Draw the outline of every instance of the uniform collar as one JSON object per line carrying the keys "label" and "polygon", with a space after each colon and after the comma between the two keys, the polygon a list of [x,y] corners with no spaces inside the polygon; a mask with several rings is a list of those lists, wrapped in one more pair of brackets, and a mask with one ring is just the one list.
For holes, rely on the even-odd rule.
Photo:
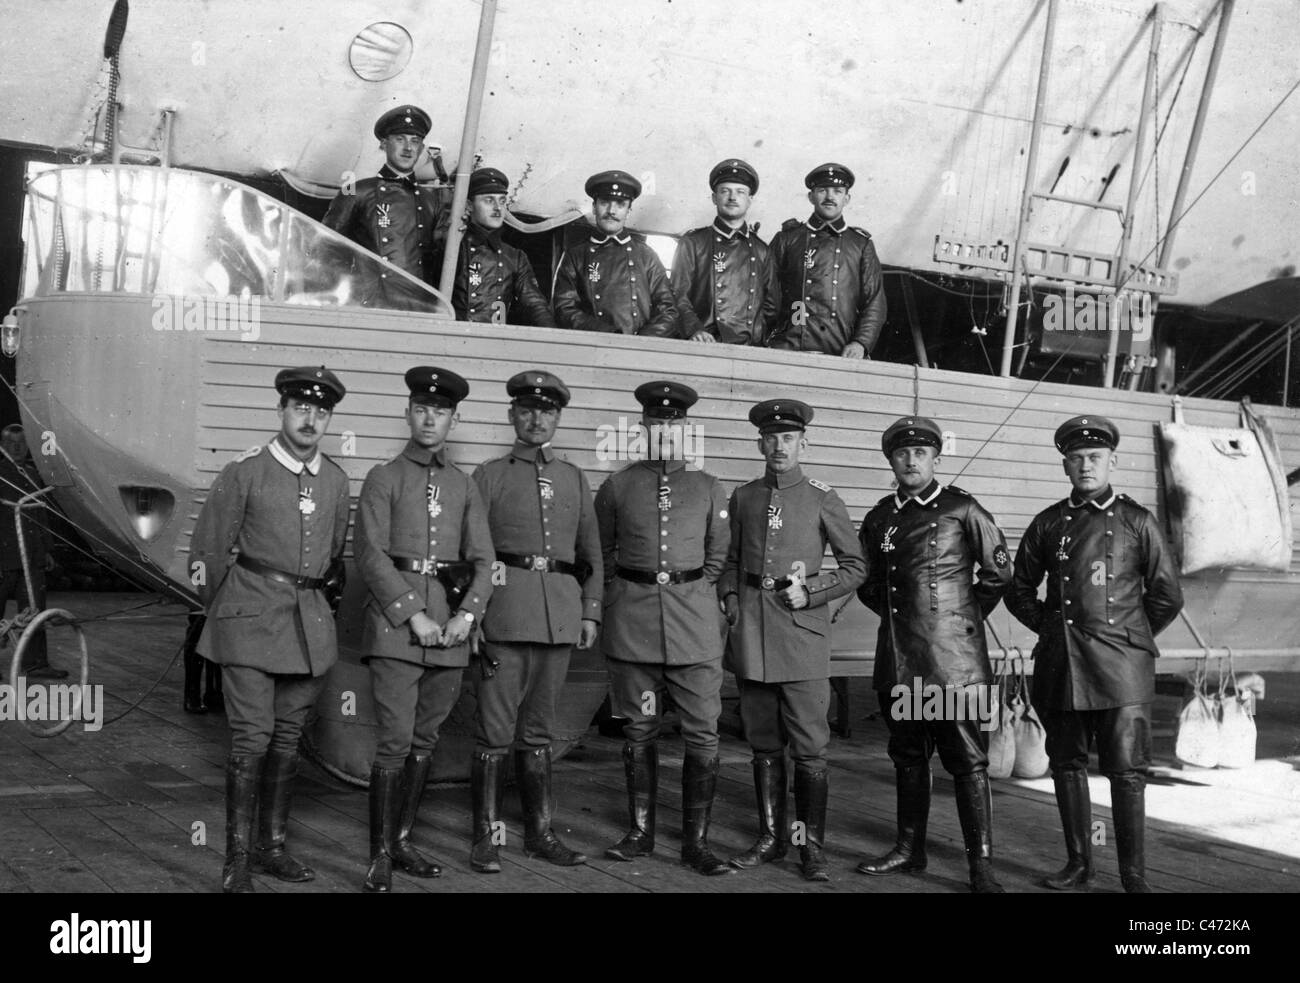
{"label": "uniform collar", "polygon": [[894,497],[897,510],[901,510],[909,501],[913,501],[922,506],[928,505],[937,498],[943,487],[935,478],[930,483],[923,492],[915,496],[901,496],[896,492]]}
{"label": "uniform collar", "polygon": [[550,442],[540,446],[530,445],[516,440],[510,455],[520,460],[533,463],[539,455],[545,463],[551,463],[555,458],[555,452]]}
{"label": "uniform collar", "polygon": [[1112,506],[1117,496],[1114,492],[1112,487],[1108,485],[1104,490],[1102,494],[1091,500],[1081,500],[1077,498],[1073,489],[1067,501],[1070,508],[1079,509],[1089,504],[1098,511],[1104,511]]}
{"label": "uniform collar", "polygon": [[502,229],[490,230],[472,221],[468,225],[466,240],[472,239],[484,242],[496,250],[500,248]]}
{"label": "uniform collar", "polygon": [[422,466],[427,467],[434,463],[441,468],[446,466],[447,453],[445,443],[441,450],[434,452],[429,449],[422,447],[412,439],[407,442],[402,454],[408,459]]}
{"label": "uniform collar", "polygon": [[400,174],[394,170],[386,163],[380,169],[379,174],[380,178],[390,181],[399,182],[414,186],[416,183],[413,171],[405,175]]}
{"label": "uniform collar", "polygon": [[837,235],[843,232],[847,227],[846,219],[842,215],[833,222],[827,223],[822,221],[819,217],[814,214],[805,224],[814,232],[818,232],[823,230],[827,230]]}
{"label": "uniform collar", "polygon": [[272,456],[283,466],[295,475],[300,475],[304,468],[313,476],[318,474],[321,466],[322,455],[318,447],[311,459],[304,462],[291,453],[282,443],[281,437],[277,435],[267,446]]}
{"label": "uniform collar", "polygon": [[805,480],[800,465],[796,466],[785,473],[777,474],[765,471],[764,480],[765,485],[782,490],[789,488],[801,483]]}
{"label": "uniform collar", "polygon": [[738,235],[747,238],[750,236],[753,230],[751,225],[747,222],[743,222],[742,225],[736,228],[730,228],[719,217],[715,217],[712,226],[713,230],[719,235],[724,238],[730,239]]}
{"label": "uniform collar", "polygon": [[672,473],[681,470],[685,467],[685,461],[680,459],[671,459],[662,461],[653,459],[646,459],[637,463],[657,473]]}
{"label": "uniform collar", "polygon": [[595,245],[604,245],[612,241],[620,245],[625,245],[631,241],[631,235],[625,231],[622,235],[618,236],[614,235],[605,236],[591,235],[589,240]]}

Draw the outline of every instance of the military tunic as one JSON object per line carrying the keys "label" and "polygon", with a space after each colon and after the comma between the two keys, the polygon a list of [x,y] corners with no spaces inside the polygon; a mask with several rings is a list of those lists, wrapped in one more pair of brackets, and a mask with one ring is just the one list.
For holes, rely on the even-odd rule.
{"label": "military tunic", "polygon": [[502,241],[501,230],[488,230],[471,221],[461,242],[452,300],[457,319],[473,322],[506,322],[548,327],[556,326],[549,305],[540,290],[531,263],[522,251]]}
{"label": "military tunic", "polygon": [[[605,576],[603,650],[608,660],[614,715],[627,718],[625,737],[635,745],[654,741],[660,726],[658,703],[647,703],[646,694],[669,688],[681,714],[683,737],[689,749],[711,756],[716,752],[725,625],[715,588],[724,566],[730,536],[722,484],[706,472],[687,469],[682,461],[641,461],[609,477],[597,493],[595,505],[602,545]],[[702,577],[685,583],[636,583],[616,574],[619,567],[644,573],[667,574],[702,570]]]}
{"label": "military tunic", "polygon": [[769,248],[748,223],[736,229],[729,228],[718,218],[712,225],[687,232],[679,241],[673,260],[672,286],[677,296],[682,337],[689,339],[700,331],[706,331],[725,344],[761,345],[776,318],[780,294]]}
{"label": "military tunic", "polygon": [[595,235],[565,251],[557,273],[553,304],[558,327],[570,329],[668,337],[677,337],[679,310],[662,263],[651,248],[630,234],[604,237]]}
{"label": "military tunic", "polygon": [[[955,776],[986,769],[988,733],[982,729],[978,711],[989,706],[989,693],[977,690],[991,684],[992,676],[983,624],[1011,582],[1011,564],[1003,535],[990,514],[963,490],[934,481],[916,497],[885,496],[864,518],[859,534],[867,557],[868,577],[858,592],[859,599],[880,616],[873,681],[890,734],[889,755],[897,768],[923,766],[937,745],[944,767]],[[895,685],[908,687],[907,701],[919,677],[922,687],[964,688],[959,719],[920,721],[897,717],[892,711]]]}
{"label": "military tunic", "polygon": [[[352,193],[342,192],[332,201],[322,223],[425,283],[435,284],[438,273],[433,257],[438,244],[445,241],[449,219],[447,190],[420,185],[411,175],[399,176],[385,163],[378,176],[358,181]],[[390,309],[421,309],[429,302],[400,277],[380,271],[378,283],[366,282],[362,304]]]}
{"label": "military tunic", "polygon": [[842,217],[828,224],[815,217],[805,222],[788,221],[772,240],[770,249],[781,292],[777,321],[767,342],[770,347],[839,355],[850,342],[858,342],[870,355],[888,315],[882,272],[869,232],[846,224]]}

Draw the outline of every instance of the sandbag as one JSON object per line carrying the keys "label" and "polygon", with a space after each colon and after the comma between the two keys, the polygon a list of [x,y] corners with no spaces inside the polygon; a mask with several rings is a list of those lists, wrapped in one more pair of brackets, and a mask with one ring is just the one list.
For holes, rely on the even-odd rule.
{"label": "sandbag", "polygon": [[1020,664],[1019,688],[1012,705],[1014,742],[1015,750],[1013,773],[1014,777],[1030,779],[1043,777],[1049,770],[1049,759],[1045,744],[1045,728],[1032,705],[1029,686],[1025,675],[1023,659]]}
{"label": "sandbag", "polygon": [[1229,656],[1229,671],[1225,674],[1221,673],[1220,691],[1218,696],[1220,717],[1219,722],[1219,743],[1218,768],[1245,768],[1254,763],[1256,754],[1257,729],[1252,715],[1253,701],[1250,694],[1238,688],[1235,671]]}
{"label": "sandbag", "polygon": [[994,702],[994,720],[996,727],[991,731],[988,752],[988,773],[990,778],[1003,779],[1011,777],[1015,766],[1016,754],[1014,727],[1015,718],[1013,709],[1009,704],[1009,697],[1013,696],[1008,690],[1007,676],[999,673]]}
{"label": "sandbag", "polygon": [[1175,743],[1175,755],[1182,762],[1198,767],[1213,768],[1218,765],[1220,749],[1218,713],[1215,703],[1206,691],[1205,669],[1201,664],[1192,679],[1193,691],[1192,696],[1180,712],[1177,721]]}
{"label": "sandbag", "polygon": [[[1288,571],[1292,552],[1292,528],[1285,472],[1272,430],[1244,399],[1241,410],[1241,428],[1217,428],[1187,425],[1183,422],[1181,400],[1174,400],[1175,423],[1159,423],[1166,482],[1166,501],[1175,529],[1182,574],[1220,567],[1249,567]],[[1225,515],[1236,519],[1225,523]]]}

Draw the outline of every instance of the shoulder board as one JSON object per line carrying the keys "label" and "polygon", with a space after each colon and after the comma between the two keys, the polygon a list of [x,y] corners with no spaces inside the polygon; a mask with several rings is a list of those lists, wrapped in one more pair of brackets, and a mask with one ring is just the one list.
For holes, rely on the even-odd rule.
{"label": "shoulder board", "polygon": [[803,224],[801,220],[797,218],[791,218],[784,221],[781,227],[783,231],[795,228]]}
{"label": "shoulder board", "polygon": [[946,485],[945,489],[963,497],[970,498],[971,496],[969,492],[955,485]]}
{"label": "shoulder board", "polygon": [[809,484],[813,487],[825,492],[829,492],[833,490],[829,485],[817,479],[809,478]]}
{"label": "shoulder board", "polygon": [[235,463],[246,461],[258,455],[263,450],[263,445],[258,445],[248,449],[233,459]]}
{"label": "shoulder board", "polygon": [[881,508],[892,504],[896,497],[894,493],[889,493],[878,500],[876,504],[873,508]]}
{"label": "shoulder board", "polygon": [[327,454],[323,452],[321,452],[322,459],[333,467],[343,473],[344,469]]}
{"label": "shoulder board", "polygon": [[872,238],[869,232],[859,227],[849,226],[850,230],[859,234],[869,240]]}
{"label": "shoulder board", "polygon": [[1118,493],[1117,498],[1128,503],[1136,506],[1140,503],[1138,503],[1128,495],[1125,493]]}

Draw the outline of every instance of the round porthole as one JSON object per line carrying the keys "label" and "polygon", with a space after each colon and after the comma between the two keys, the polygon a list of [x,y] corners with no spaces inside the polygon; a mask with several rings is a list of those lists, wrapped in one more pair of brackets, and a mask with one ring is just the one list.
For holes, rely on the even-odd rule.
{"label": "round porthole", "polygon": [[383,81],[393,78],[402,72],[410,61],[413,49],[413,42],[410,33],[399,24],[391,22],[376,22],[366,27],[355,36],[349,48],[349,61],[352,69],[361,79],[371,81]]}

